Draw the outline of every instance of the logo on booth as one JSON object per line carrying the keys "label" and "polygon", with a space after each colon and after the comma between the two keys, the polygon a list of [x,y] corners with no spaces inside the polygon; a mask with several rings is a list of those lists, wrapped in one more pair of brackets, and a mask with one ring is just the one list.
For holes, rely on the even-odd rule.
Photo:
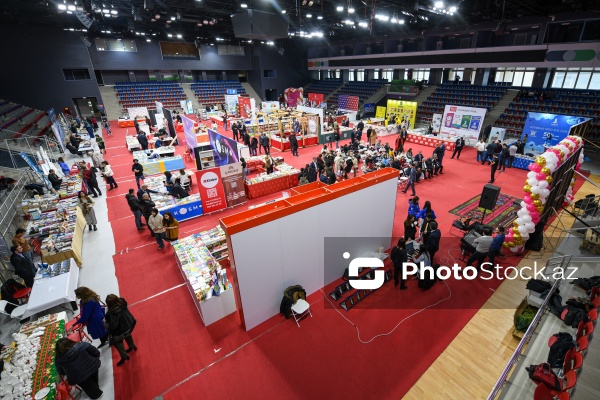
{"label": "logo on booth", "polygon": [[218,183],[219,179],[215,172],[207,172],[202,176],[201,183],[203,187],[207,188],[211,188],[215,187]]}
{"label": "logo on booth", "polygon": [[457,107],[450,107],[450,111],[454,111],[453,112],[457,111]]}
{"label": "logo on booth", "polygon": [[187,209],[186,207],[182,207],[179,211],[180,214],[183,215],[187,213]]}
{"label": "logo on booth", "polygon": [[[384,264],[381,259],[372,257],[359,257],[351,260],[348,268],[349,276],[349,283],[354,289],[361,290],[367,290],[369,289],[374,290],[380,288],[384,283]],[[351,279],[354,278],[358,278],[360,268],[369,268],[374,269],[374,279]],[[350,254],[347,252],[342,255],[346,259],[350,258]]]}

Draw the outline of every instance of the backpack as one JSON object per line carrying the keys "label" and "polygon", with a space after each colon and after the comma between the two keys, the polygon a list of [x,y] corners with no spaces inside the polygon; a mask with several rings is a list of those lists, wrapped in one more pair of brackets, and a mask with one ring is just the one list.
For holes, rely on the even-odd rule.
{"label": "backpack", "polygon": [[551,389],[558,390],[558,391],[562,390],[562,382],[552,370],[551,365],[547,363],[543,363],[538,365],[531,365],[525,369],[529,372],[529,378],[538,384],[543,384]]}

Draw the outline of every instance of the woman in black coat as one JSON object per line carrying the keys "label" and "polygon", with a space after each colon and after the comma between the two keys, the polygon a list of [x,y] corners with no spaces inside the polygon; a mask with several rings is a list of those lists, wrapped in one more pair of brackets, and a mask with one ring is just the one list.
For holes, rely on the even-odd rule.
{"label": "woman in black coat", "polygon": [[[136,320],[127,308],[127,303],[124,299],[110,293],[106,298],[107,310],[105,320],[109,334],[109,342],[116,348],[122,358],[116,365],[121,366],[125,361],[130,359],[128,353],[132,351],[137,351],[137,347],[134,342],[132,336],[132,332],[136,324]],[[125,349],[123,341],[127,343],[129,349]]]}
{"label": "woman in black coat", "polygon": [[55,348],[55,364],[58,374],[65,375],[70,386],[77,385],[92,399],[98,399],[103,393],[98,384],[98,371],[101,364],[99,349],[86,342],[76,342],[67,338],[63,338],[57,341]]}

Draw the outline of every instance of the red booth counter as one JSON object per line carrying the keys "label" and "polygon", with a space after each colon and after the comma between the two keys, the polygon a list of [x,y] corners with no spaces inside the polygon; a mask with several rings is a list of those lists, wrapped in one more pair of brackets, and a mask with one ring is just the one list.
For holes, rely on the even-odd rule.
{"label": "red booth counter", "polygon": [[413,143],[420,144],[426,146],[432,147],[436,147],[439,142],[444,142],[446,146],[446,151],[453,151],[455,146],[454,141],[450,140],[443,139],[435,137],[424,136],[415,134],[407,133],[407,143]]}
{"label": "red booth counter", "polygon": [[[289,139],[282,142],[278,134],[271,136],[271,144],[273,147],[282,151],[289,150],[290,146]],[[301,147],[317,145],[318,143],[318,136],[305,136],[304,142],[301,135],[297,135],[298,144],[299,148]],[[289,137],[290,133],[286,131],[286,138]]]}
{"label": "red booth counter", "polygon": [[[121,127],[134,127],[134,120],[132,119],[121,119],[121,117],[118,121],[118,126]],[[141,124],[141,123],[145,123],[145,118],[137,118],[137,122]]]}

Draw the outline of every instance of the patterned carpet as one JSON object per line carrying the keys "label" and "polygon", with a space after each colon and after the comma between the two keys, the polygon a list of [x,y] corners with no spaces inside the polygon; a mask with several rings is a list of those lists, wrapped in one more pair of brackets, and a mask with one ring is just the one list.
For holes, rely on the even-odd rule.
{"label": "patterned carpet", "polygon": [[[520,207],[519,202],[522,200],[512,196],[500,193],[495,208],[492,212],[488,211],[484,220],[484,224],[495,227],[498,225],[506,226],[516,218],[516,212]],[[477,195],[471,199],[457,206],[449,211],[449,212],[462,218],[470,218],[474,221],[480,222],[484,209],[478,207],[481,195]]]}

